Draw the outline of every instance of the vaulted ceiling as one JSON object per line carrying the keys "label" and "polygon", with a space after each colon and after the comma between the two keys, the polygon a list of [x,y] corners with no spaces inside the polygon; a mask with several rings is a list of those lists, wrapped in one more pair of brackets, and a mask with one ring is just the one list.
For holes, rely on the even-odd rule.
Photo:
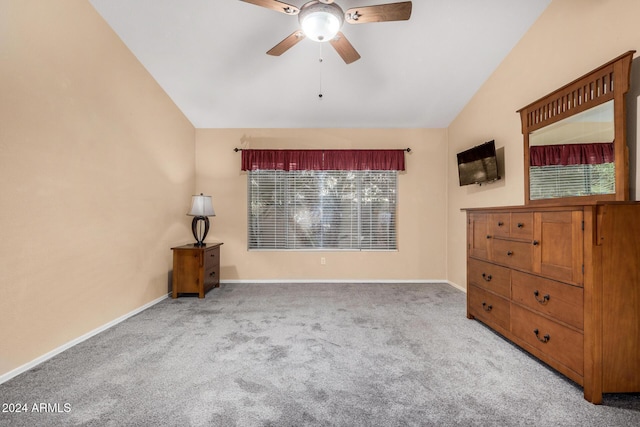
{"label": "vaulted ceiling", "polygon": [[[238,0],[89,0],[92,4],[196,128],[446,128],[549,4],[552,0],[414,0],[412,15],[409,21],[357,24],[344,23],[342,31],[363,58],[347,66],[330,44],[303,40],[279,57],[265,55],[267,51],[298,28],[298,18]],[[385,3],[385,0],[335,0],[343,9]],[[300,8],[307,0],[283,0]]]}

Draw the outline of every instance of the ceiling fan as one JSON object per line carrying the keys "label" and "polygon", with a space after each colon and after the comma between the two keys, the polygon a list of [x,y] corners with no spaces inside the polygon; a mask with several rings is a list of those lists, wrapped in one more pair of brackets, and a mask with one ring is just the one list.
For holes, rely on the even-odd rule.
{"label": "ceiling fan", "polygon": [[279,56],[306,37],[318,42],[329,42],[345,62],[349,64],[361,58],[359,54],[340,30],[345,21],[351,24],[406,20],[410,18],[412,10],[412,1],[350,8],[346,12],[332,0],[312,0],[299,7],[294,6],[277,0],[240,0],[242,1],[277,11],[289,15],[298,15],[300,29],[295,31],[267,52],[268,55]]}

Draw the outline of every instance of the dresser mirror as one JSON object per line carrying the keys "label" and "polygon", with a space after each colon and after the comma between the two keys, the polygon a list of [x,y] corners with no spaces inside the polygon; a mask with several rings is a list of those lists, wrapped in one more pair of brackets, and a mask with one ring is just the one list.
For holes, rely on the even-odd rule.
{"label": "dresser mirror", "polygon": [[615,194],[614,140],[615,136],[613,99],[600,105],[584,111],[532,132],[529,136],[529,192],[531,200]]}
{"label": "dresser mirror", "polygon": [[629,200],[628,148],[626,142],[626,119],[625,96],[629,89],[630,71],[634,50],[622,55],[520,110],[524,140],[525,182],[525,204],[582,203],[593,201]]}

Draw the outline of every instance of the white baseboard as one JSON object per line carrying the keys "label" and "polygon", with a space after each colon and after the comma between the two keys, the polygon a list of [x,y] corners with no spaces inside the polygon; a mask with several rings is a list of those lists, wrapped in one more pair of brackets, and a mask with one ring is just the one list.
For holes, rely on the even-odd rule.
{"label": "white baseboard", "polygon": [[460,290],[466,293],[466,289],[454,283],[447,280],[426,280],[422,279],[408,280],[399,280],[395,279],[391,280],[351,279],[326,279],[328,280],[316,279],[311,280],[307,279],[273,279],[261,280],[257,279],[253,280],[221,280],[221,284],[245,284],[250,283],[267,284],[290,283],[313,284],[336,283],[360,283],[367,284],[371,283],[404,284],[447,284]]}
{"label": "white baseboard", "polygon": [[267,284],[290,283],[312,284],[335,283],[412,283],[448,283],[444,280],[385,280],[357,279],[279,279],[243,279],[241,280],[221,280],[221,284],[241,284],[252,283]]}
{"label": "white baseboard", "polygon": [[465,293],[467,293],[467,289],[466,288],[459,285],[455,283],[450,281],[446,281],[449,285]]}
{"label": "white baseboard", "polygon": [[1,384],[40,364],[53,357],[78,344],[110,328],[135,315],[160,302],[168,297],[168,294],[156,299],[120,317],[111,321],[106,324],[95,329],[77,338],[72,340],[53,350],[19,367],[0,376],[0,384]]}
{"label": "white baseboard", "polygon": [[421,284],[447,284],[465,293],[467,292],[466,288],[447,280],[426,280],[422,279],[410,280],[373,280],[369,279],[355,280],[334,279],[326,280],[290,279],[270,279],[268,280],[221,280],[221,284],[238,284],[253,283],[266,284],[289,283],[315,284],[332,283],[390,283],[410,284],[414,283]]}

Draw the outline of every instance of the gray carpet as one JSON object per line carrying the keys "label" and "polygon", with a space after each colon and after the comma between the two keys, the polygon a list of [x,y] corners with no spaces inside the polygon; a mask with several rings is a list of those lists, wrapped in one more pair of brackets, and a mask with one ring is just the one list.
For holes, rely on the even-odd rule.
{"label": "gray carpet", "polygon": [[[204,300],[193,298],[168,299],[0,386],[1,403],[26,403],[27,413],[0,413],[0,426],[60,426],[83,425],[108,426],[567,426],[640,426],[640,395],[606,395],[604,405],[596,406],[584,401],[581,388],[526,354],[477,322],[465,318],[465,294],[445,284],[224,284],[208,293]],[[56,412],[34,412],[34,403],[38,408]]]}

